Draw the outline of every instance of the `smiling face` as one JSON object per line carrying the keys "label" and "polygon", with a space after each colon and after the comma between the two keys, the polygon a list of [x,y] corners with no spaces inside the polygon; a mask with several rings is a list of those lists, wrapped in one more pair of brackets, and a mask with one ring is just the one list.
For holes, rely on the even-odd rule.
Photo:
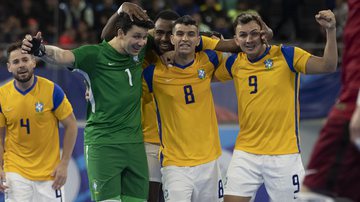
{"label": "smiling face", "polygon": [[12,51],[11,51],[9,55],[7,66],[9,72],[12,73],[15,80],[19,82],[24,83],[28,82],[32,78],[34,73],[34,69],[36,65],[36,61],[35,61],[34,57],[29,54],[23,54],[21,53],[21,49],[17,49]]}
{"label": "smiling face", "polygon": [[263,42],[261,38],[261,33],[260,35],[261,28],[259,24],[255,21],[253,20],[245,24],[241,24],[241,23],[236,26],[235,33],[235,40],[236,44],[240,47],[242,51],[246,53],[249,59],[254,59],[258,57],[266,50],[266,46]]}
{"label": "smiling face", "polygon": [[176,52],[182,55],[194,54],[196,46],[200,44],[200,38],[198,28],[194,25],[176,24],[174,28],[173,29],[173,34],[171,37],[171,41],[174,46]]}
{"label": "smiling face", "polygon": [[125,53],[133,56],[137,56],[140,52],[141,50],[146,44],[147,43],[148,29],[139,27],[135,25],[134,25],[127,31],[126,35],[121,29],[118,32],[118,38],[121,40],[120,45],[120,49],[125,52]]}
{"label": "smiling face", "polygon": [[170,37],[172,33],[172,25],[174,21],[172,20],[167,20],[160,18],[155,22],[154,35],[154,37],[155,45],[161,54],[165,53],[165,52],[173,50],[174,47],[171,42]]}

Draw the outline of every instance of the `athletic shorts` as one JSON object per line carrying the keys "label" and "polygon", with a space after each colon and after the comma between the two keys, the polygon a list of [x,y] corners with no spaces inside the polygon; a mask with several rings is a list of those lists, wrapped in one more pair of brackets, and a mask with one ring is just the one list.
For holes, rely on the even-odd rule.
{"label": "athletic shorts", "polygon": [[107,145],[85,145],[85,156],[89,181],[89,185],[91,193],[92,200],[99,201],[109,199],[120,196],[127,196],[146,200],[148,196],[148,169],[144,145],[143,143],[131,143],[127,144]]}
{"label": "athletic shorts", "polygon": [[304,185],[311,189],[313,191],[333,197],[343,197],[352,199],[354,201],[360,201],[360,153],[356,148],[349,140],[349,119],[340,116],[335,112],[330,114],[325,125],[322,129],[311,156],[304,181]]}
{"label": "athletic shorts", "polygon": [[149,174],[149,181],[152,182],[157,182],[161,183],[161,170],[160,172],[161,167],[159,159],[158,160],[159,150],[160,146],[156,144],[150,143],[145,142],[145,149],[147,157],[148,166]]}
{"label": "athletic shorts", "polygon": [[297,196],[300,190],[300,186],[304,175],[304,170],[300,154],[278,155],[258,155],[252,154],[239,150],[234,150],[232,159],[229,165],[225,185],[225,195],[229,195],[245,197],[254,197],[259,187],[264,184],[271,200],[272,201],[293,201]]}
{"label": "athletic shorts", "polygon": [[196,166],[188,167],[168,166],[161,168],[162,176],[163,189],[164,197],[166,202],[187,202],[191,201],[198,202],[216,202],[223,201],[223,192],[224,194],[222,179],[218,161],[215,160],[208,163]]}
{"label": "athletic shorts", "polygon": [[64,186],[59,190],[55,190],[51,187],[54,181],[51,180],[47,181],[35,181],[27,179],[16,173],[12,172],[6,172],[6,184],[9,188],[5,192],[5,202],[22,202],[27,201],[32,202],[61,202],[65,201],[64,192]]}

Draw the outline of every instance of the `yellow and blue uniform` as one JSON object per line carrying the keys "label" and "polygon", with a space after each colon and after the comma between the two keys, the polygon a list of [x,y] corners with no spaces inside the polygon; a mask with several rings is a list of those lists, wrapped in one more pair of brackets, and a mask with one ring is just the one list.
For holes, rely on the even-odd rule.
{"label": "yellow and blue uniform", "polygon": [[215,74],[216,78],[222,81],[233,79],[235,84],[238,102],[238,111],[240,130],[236,142],[235,149],[255,154],[270,155],[292,154],[300,152],[299,135],[299,83],[300,73],[306,73],[306,63],[311,55],[302,49],[295,47],[273,45],[267,48],[264,54],[252,61],[248,59],[245,53],[234,54],[227,59],[217,70]]}
{"label": "yellow and blue uniform", "polygon": [[160,159],[162,166],[168,166],[172,165],[179,166],[194,166],[206,163],[215,160],[220,156],[221,152],[215,109],[211,91],[210,84],[215,69],[222,60],[222,55],[210,50],[207,50],[197,53],[193,62],[185,66],[174,64],[174,67],[168,68],[160,62],[151,65],[144,70],[144,78],[147,84],[146,93],[153,93],[157,107],[160,138]]}
{"label": "yellow and blue uniform", "polygon": [[15,86],[15,80],[11,81],[0,88],[0,127],[6,127],[4,162],[4,171],[17,173],[30,180],[53,180],[51,174],[54,170],[60,161],[60,155],[59,132],[58,121],[67,118],[73,111],[72,107],[61,88],[53,82],[41,77],[35,76],[33,85],[27,91],[22,91]]}
{"label": "yellow and blue uniform", "polygon": [[[158,131],[158,127],[156,119],[156,108],[154,102],[148,102],[144,103],[143,99],[144,99],[146,91],[146,90],[143,89],[148,87],[145,85],[147,84],[143,83],[142,109],[142,123],[144,139],[144,142],[153,143],[159,144],[160,142]],[[201,36],[200,44],[196,47],[196,51],[199,52],[199,51],[207,49],[214,50],[219,41],[219,40],[204,36]],[[161,59],[160,61],[159,53],[155,53],[157,52],[153,50],[151,50],[146,53],[146,55],[143,67],[144,68],[148,67],[151,64],[160,63]]]}

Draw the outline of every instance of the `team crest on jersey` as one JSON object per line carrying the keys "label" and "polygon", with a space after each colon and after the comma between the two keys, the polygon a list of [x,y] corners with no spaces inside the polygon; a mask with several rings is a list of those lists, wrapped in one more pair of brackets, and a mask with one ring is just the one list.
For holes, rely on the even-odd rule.
{"label": "team crest on jersey", "polygon": [[204,69],[198,69],[198,77],[201,79],[205,79],[206,75],[206,73]]}
{"label": "team crest on jersey", "polygon": [[41,102],[36,102],[35,105],[35,111],[38,112],[43,112],[44,106],[45,105]]}
{"label": "team crest on jersey", "polygon": [[268,59],[264,61],[265,67],[268,71],[269,70],[273,68],[273,60],[272,59]]}

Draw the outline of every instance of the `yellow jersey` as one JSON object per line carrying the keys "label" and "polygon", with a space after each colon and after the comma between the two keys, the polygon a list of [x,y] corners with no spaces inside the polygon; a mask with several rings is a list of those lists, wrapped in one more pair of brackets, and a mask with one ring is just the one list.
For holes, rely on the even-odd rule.
{"label": "yellow jersey", "polygon": [[273,45],[267,48],[264,54],[258,58],[252,61],[248,59],[245,53],[241,53],[232,55],[218,68],[215,74],[216,78],[222,81],[233,79],[237,95],[238,103],[238,111],[240,130],[236,142],[235,149],[255,154],[273,155],[300,153],[299,134],[299,83],[300,73],[305,73],[306,63],[311,55],[302,49],[295,47]]}
{"label": "yellow jersey", "polygon": [[[143,87],[142,106],[142,123],[144,139],[144,142],[159,144],[160,142],[156,117],[156,108],[154,102],[154,101],[149,102],[145,103],[143,101],[146,91],[144,91],[144,88],[146,88],[146,84],[144,83]],[[220,40],[210,38],[205,36],[201,36],[200,44],[196,47],[196,50],[199,51],[203,50],[208,49],[214,50],[219,41]],[[151,50],[146,53],[146,55],[144,65],[143,67],[145,68],[150,64],[154,64],[161,61],[158,53],[155,52],[155,50]]]}
{"label": "yellow jersey", "polygon": [[15,86],[15,80],[11,81],[0,88],[0,127],[6,127],[6,133],[5,137],[4,172],[15,172],[30,180],[53,180],[51,174],[54,170],[60,161],[60,150],[58,121],[67,118],[73,111],[72,107],[61,88],[52,82],[42,77],[35,76],[33,85],[27,91],[22,91]]}
{"label": "yellow jersey", "polygon": [[216,159],[221,155],[221,150],[215,109],[210,84],[215,69],[222,60],[222,55],[210,50],[207,50],[197,53],[193,62],[185,66],[175,65],[170,68],[165,66],[161,62],[151,65],[144,70],[144,78],[147,85],[146,93],[153,93],[157,107],[157,116],[159,125],[160,141],[160,161],[162,166],[194,166],[206,163]]}

